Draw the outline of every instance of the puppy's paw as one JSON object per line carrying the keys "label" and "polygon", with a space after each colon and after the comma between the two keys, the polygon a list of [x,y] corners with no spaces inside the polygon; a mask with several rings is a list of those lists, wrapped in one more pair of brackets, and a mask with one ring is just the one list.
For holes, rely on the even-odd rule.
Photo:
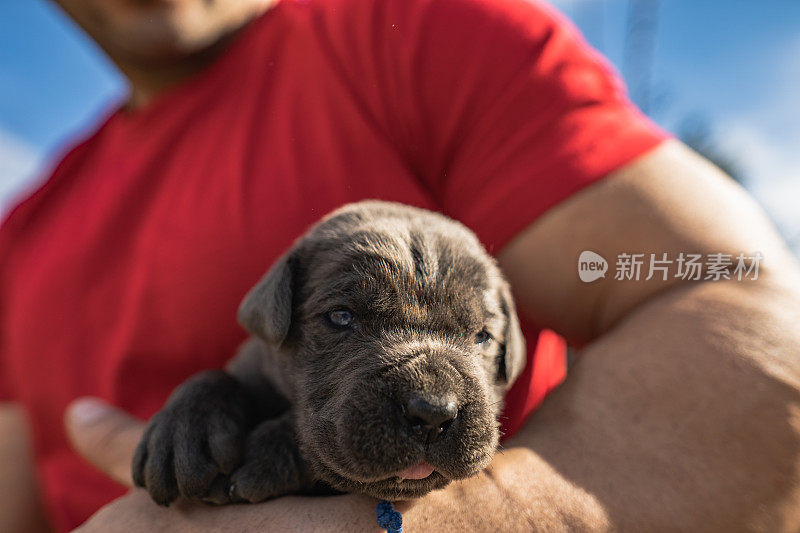
{"label": "puppy's paw", "polygon": [[231,473],[241,462],[243,442],[251,424],[250,402],[242,386],[232,376],[220,371],[201,373],[177,388],[163,409],[150,420],[134,455],[132,473],[136,485],[147,489],[154,501],[162,505],[168,505],[180,496],[192,500],[200,499],[207,495],[217,479]]}
{"label": "puppy's paw", "polygon": [[290,416],[285,416],[280,418],[263,422],[253,430],[247,438],[242,465],[231,474],[228,494],[231,501],[258,502],[283,495],[307,491],[314,487],[314,480],[300,454],[296,441]]}

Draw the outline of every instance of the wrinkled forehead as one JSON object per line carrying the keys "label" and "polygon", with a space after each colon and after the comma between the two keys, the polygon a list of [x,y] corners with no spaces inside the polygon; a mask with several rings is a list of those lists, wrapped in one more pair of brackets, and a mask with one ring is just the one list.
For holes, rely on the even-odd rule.
{"label": "wrinkled forehead", "polygon": [[313,306],[349,305],[363,311],[411,320],[468,323],[484,321],[488,316],[501,313],[497,296],[497,268],[475,242],[467,242],[460,233],[376,223],[368,227],[362,227],[340,238],[328,239],[328,245],[319,248],[313,261],[314,265],[308,272],[308,305]]}

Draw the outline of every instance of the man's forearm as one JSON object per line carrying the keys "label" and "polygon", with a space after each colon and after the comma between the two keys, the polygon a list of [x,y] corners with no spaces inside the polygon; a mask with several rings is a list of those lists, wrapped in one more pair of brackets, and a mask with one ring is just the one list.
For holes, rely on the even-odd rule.
{"label": "man's forearm", "polygon": [[508,444],[509,453],[525,458],[521,449],[528,448],[533,456],[522,460],[528,471],[517,471],[514,463],[496,472],[497,491],[510,490],[518,516],[526,514],[535,525],[545,529],[581,517],[602,531],[605,520],[614,530],[797,530],[800,525],[800,344],[800,300],[796,287],[764,281],[708,283],[664,293],[635,311],[583,353],[566,382],[529,421],[522,433]]}

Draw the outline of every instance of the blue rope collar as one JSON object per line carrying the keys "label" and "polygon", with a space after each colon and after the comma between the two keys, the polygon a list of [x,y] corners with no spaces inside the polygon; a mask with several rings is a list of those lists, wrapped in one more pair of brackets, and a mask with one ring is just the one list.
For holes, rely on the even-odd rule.
{"label": "blue rope collar", "polygon": [[402,517],[400,513],[394,509],[393,504],[386,500],[381,500],[378,504],[376,508],[377,522],[380,527],[386,530],[387,533],[403,533],[402,522]]}

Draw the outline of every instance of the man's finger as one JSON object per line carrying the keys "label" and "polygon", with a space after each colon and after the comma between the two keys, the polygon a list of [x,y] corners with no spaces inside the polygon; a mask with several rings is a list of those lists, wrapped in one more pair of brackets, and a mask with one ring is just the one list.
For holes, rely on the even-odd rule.
{"label": "man's finger", "polygon": [[142,435],[144,428],[143,422],[118,409],[113,407],[99,399],[86,397],[74,401],[68,408],[65,415],[65,425],[67,434],[75,450],[87,460],[115,480],[127,486],[132,486],[131,471],[131,463],[134,451]]}

